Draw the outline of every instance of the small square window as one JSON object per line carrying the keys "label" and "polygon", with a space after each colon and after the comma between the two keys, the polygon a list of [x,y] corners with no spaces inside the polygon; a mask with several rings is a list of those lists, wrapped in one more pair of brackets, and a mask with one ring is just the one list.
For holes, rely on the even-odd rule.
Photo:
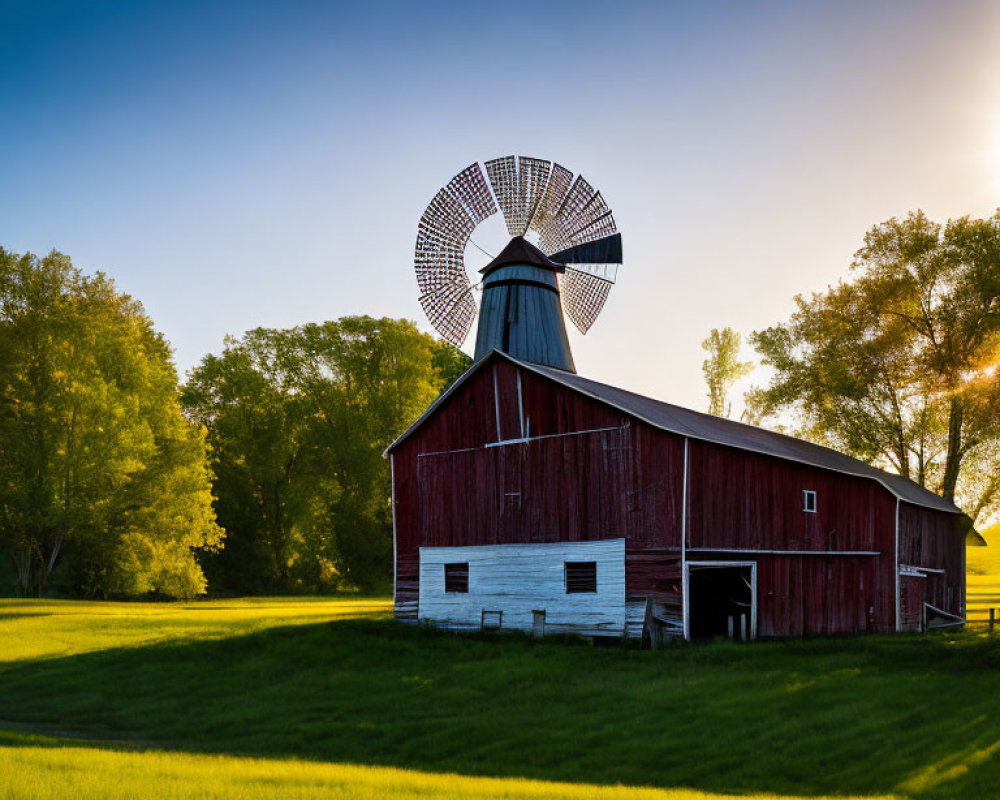
{"label": "small square window", "polygon": [[803,510],[806,512],[815,513],[817,510],[817,502],[816,491],[812,490],[803,490]]}
{"label": "small square window", "polygon": [[445,593],[468,593],[469,571],[469,566],[467,562],[444,564]]}
{"label": "small square window", "polygon": [[565,562],[565,581],[566,593],[596,593],[597,589],[596,580],[596,562],[591,561],[587,562]]}

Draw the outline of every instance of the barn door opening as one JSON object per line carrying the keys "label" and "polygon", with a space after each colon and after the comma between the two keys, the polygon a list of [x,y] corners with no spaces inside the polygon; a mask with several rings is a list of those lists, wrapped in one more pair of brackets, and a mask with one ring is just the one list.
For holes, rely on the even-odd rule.
{"label": "barn door opening", "polygon": [[693,639],[706,639],[721,637],[739,640],[748,640],[756,637],[756,611],[755,568],[753,564],[742,563],[738,564],[705,562],[689,562],[687,566],[688,572],[688,610],[689,636]]}

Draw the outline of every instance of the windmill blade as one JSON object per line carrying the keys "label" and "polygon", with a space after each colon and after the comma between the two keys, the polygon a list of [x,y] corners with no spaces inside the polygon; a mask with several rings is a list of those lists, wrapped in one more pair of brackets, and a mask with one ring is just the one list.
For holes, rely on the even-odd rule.
{"label": "windmill blade", "polygon": [[414,261],[417,280],[421,295],[419,299],[432,325],[442,337],[456,346],[460,346],[467,336],[476,312],[475,302],[471,296],[471,288],[464,262],[465,248],[477,224],[497,212],[497,206],[484,177],[479,163],[475,162],[457,174],[434,197],[419,221]]}
{"label": "windmill blade", "polygon": [[565,198],[553,222],[541,236],[539,246],[544,252],[548,253],[564,249],[575,243],[570,240],[570,234],[579,228],[584,211],[598,193],[582,176],[577,176]]}
{"label": "windmill blade", "polygon": [[469,280],[464,268],[463,253],[457,248],[446,242],[437,241],[426,230],[418,230],[415,258],[415,269],[419,290],[424,294],[448,284],[462,283],[469,284]]}
{"label": "windmill blade", "polygon": [[611,211],[600,192],[597,192],[574,220],[567,220],[566,225],[570,232],[569,239],[572,244],[579,244],[609,235],[617,231]]}
{"label": "windmill blade", "polygon": [[432,325],[444,339],[456,347],[460,347],[467,337],[476,314],[476,304],[472,296],[472,288],[466,279],[465,284],[445,284],[420,296],[419,300],[424,311]]}
{"label": "windmill blade", "polygon": [[545,238],[547,229],[553,225],[563,201],[572,184],[573,172],[554,162],[544,194],[536,207],[529,224],[529,229],[539,234],[540,239]]}
{"label": "windmill blade", "polygon": [[508,156],[484,162],[492,189],[505,220],[509,234],[513,236],[519,235],[520,223],[518,208],[518,181],[516,160],[514,156]]}
{"label": "windmill blade", "polygon": [[423,294],[444,284],[460,282],[470,283],[464,265],[464,248],[474,226],[458,201],[442,189],[431,202],[419,223],[414,258],[417,281]]}
{"label": "windmill blade", "polygon": [[440,237],[462,248],[475,227],[475,223],[459,200],[446,188],[442,188],[434,197],[422,216],[420,221],[419,226],[435,232]]}
{"label": "windmill blade", "polygon": [[560,287],[564,311],[581,333],[586,334],[600,313],[608,296],[612,282],[574,269],[567,268],[560,281]]}
{"label": "windmill blade", "polygon": [[479,162],[475,162],[454,176],[444,189],[461,203],[475,226],[493,214],[497,212],[497,205],[483,175]]}
{"label": "windmill blade", "polygon": [[518,203],[516,213],[517,231],[515,235],[524,236],[546,191],[552,166],[550,161],[521,156],[517,158],[518,164]]}
{"label": "windmill blade", "polygon": [[578,273],[594,277],[613,284],[616,282],[617,272],[620,265],[613,263],[580,263],[565,267],[565,271]]}
{"label": "windmill blade", "polygon": [[609,236],[584,242],[548,256],[554,261],[565,265],[576,264],[601,265],[621,264],[623,260],[622,245],[622,238],[620,233],[615,233]]}

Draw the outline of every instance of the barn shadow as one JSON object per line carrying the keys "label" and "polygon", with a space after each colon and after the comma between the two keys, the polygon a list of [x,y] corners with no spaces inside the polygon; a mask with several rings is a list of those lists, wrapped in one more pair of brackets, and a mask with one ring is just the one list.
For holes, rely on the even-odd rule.
{"label": "barn shadow", "polygon": [[604,784],[625,783],[731,793],[880,794],[921,797],[992,797],[1000,780],[1000,718],[994,712],[1000,639],[969,634],[678,646],[655,652],[529,640],[512,636],[458,636],[379,621],[349,620],[278,628],[223,640],[162,644],[7,665],[0,669],[0,727],[9,729],[0,746],[44,745],[34,733],[68,737],[106,748],[145,748],[402,767],[426,771]]}

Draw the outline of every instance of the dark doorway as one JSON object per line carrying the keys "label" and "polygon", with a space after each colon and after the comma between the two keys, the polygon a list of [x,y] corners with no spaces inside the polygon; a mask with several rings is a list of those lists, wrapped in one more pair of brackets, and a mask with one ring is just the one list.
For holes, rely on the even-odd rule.
{"label": "dark doorway", "polygon": [[689,564],[689,630],[691,639],[707,639],[717,637],[737,639],[749,639],[753,637],[754,614],[753,569],[751,565],[737,565]]}

